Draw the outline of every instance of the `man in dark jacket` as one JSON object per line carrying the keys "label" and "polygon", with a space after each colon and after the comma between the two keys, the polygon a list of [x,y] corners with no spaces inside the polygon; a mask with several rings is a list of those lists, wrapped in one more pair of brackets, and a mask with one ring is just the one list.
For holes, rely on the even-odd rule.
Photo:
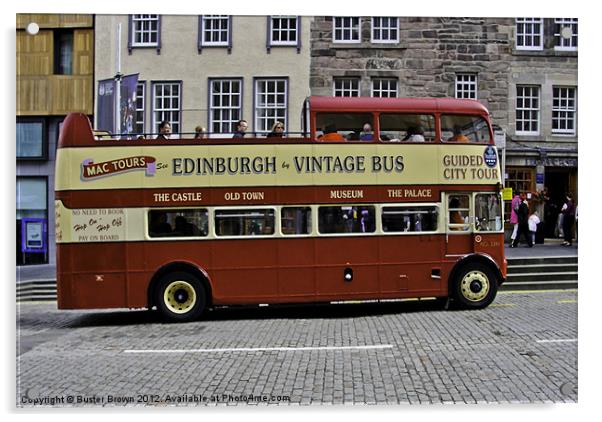
{"label": "man in dark jacket", "polygon": [[533,247],[532,239],[530,235],[528,223],[529,213],[529,208],[525,193],[521,193],[521,202],[519,208],[517,212],[518,218],[518,229],[516,237],[513,242],[511,247],[516,247],[518,244],[522,234],[526,239],[529,247]]}

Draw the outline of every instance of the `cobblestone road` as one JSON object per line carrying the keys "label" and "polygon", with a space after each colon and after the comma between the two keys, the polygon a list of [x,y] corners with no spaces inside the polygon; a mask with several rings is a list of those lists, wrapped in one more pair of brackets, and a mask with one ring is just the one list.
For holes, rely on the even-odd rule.
{"label": "cobblestone road", "polygon": [[18,304],[17,355],[17,406],[132,406],[266,404],[271,405],[312,404],[532,403],[577,402],[577,291],[541,291],[536,292],[502,292],[488,309],[477,311],[444,311],[434,302],[413,302],[273,308],[221,309],[210,312],[203,321],[185,324],[165,324],[154,311],[57,311],[55,303]]}

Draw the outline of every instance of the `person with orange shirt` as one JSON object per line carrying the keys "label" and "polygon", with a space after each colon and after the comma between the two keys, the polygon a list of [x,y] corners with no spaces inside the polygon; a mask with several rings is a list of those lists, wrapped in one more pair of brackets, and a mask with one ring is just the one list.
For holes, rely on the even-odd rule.
{"label": "person with orange shirt", "polygon": [[344,142],[345,138],[341,134],[337,132],[336,126],[333,124],[331,124],[326,126],[324,133],[319,139],[322,141],[329,141]]}

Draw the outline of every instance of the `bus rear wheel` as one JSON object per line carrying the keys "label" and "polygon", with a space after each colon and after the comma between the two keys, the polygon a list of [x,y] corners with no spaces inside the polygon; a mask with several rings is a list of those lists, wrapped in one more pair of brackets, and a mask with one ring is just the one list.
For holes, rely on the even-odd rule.
{"label": "bus rear wheel", "polygon": [[166,275],[161,279],[157,287],[156,292],[155,302],[159,311],[168,319],[175,322],[185,322],[193,320],[199,317],[205,308],[206,300],[204,288],[198,278],[187,272],[174,272]]}
{"label": "bus rear wheel", "polygon": [[481,263],[468,263],[461,268],[454,279],[452,287],[452,296],[455,302],[460,308],[469,309],[478,309],[485,308],[494,300],[497,293],[498,285],[497,277],[490,267]]}

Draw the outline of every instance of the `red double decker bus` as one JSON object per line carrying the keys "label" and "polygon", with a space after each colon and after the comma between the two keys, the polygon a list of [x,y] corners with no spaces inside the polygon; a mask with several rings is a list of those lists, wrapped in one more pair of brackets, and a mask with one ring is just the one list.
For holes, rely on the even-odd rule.
{"label": "red double decker bus", "polygon": [[302,118],[306,136],[190,139],[115,139],[95,137],[87,116],[73,113],[65,120],[59,141],[56,166],[57,305],[62,309],[126,308],[157,308],[169,319],[182,321],[195,319],[207,308],[221,305],[294,303],[446,297],[462,308],[483,308],[492,302],[507,273],[504,255],[500,167],[487,109],[476,101],[451,99],[330,98],[310,97],[306,101]]}

